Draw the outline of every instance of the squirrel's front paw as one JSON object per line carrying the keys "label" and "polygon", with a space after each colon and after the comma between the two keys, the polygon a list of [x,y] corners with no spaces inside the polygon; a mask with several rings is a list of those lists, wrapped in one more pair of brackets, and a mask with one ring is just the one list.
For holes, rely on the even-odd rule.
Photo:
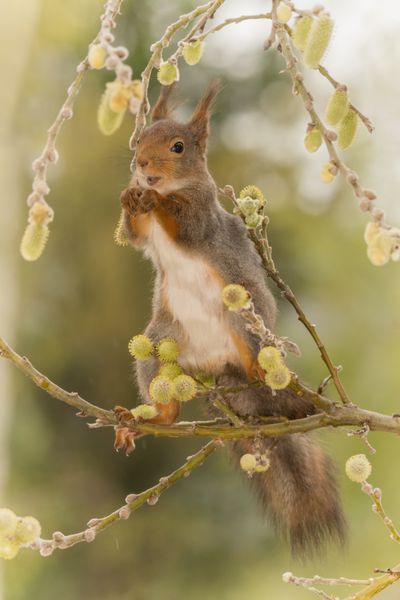
{"label": "squirrel's front paw", "polygon": [[122,208],[126,210],[129,214],[134,215],[140,212],[140,200],[143,193],[143,189],[136,187],[128,187],[123,190],[120,195],[120,200]]}
{"label": "squirrel's front paw", "polygon": [[154,209],[158,203],[158,194],[153,190],[144,190],[138,187],[129,187],[122,191],[120,197],[120,201],[123,209],[125,209],[129,214],[134,215],[141,213],[147,213]]}

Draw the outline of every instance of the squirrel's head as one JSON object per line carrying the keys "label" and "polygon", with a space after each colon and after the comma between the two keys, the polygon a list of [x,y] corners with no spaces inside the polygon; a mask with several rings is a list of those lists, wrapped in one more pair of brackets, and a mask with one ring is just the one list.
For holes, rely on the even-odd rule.
{"label": "squirrel's head", "polygon": [[206,168],[206,157],[207,143],[212,105],[220,89],[220,83],[216,81],[209,86],[187,123],[179,123],[172,118],[173,108],[170,101],[171,92],[173,86],[163,87],[151,114],[152,124],[144,130],[137,142],[134,179],[143,188],[152,188],[161,193],[166,193],[184,187],[185,183],[203,175]]}

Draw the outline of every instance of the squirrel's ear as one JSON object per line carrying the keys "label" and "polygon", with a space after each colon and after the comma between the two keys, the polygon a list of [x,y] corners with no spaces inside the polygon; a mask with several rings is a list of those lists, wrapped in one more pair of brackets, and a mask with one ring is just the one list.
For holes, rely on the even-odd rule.
{"label": "squirrel's ear", "polygon": [[161,91],[157,101],[151,113],[151,121],[154,122],[158,120],[169,118],[173,109],[170,102],[170,97],[174,87],[174,84],[168,86],[161,86]]}
{"label": "squirrel's ear", "polygon": [[216,97],[222,87],[220,80],[215,80],[210,85],[194,111],[188,125],[195,135],[202,152],[205,152],[206,148],[209,131],[209,123],[213,105]]}

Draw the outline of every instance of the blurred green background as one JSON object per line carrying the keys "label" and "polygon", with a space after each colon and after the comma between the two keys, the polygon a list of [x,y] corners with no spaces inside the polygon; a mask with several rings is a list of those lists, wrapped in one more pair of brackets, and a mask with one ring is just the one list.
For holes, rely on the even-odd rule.
{"label": "blurred green background", "polygon": [[[3,101],[1,150],[3,206],[0,216],[0,331],[41,370],[59,384],[104,407],[138,403],[127,347],[128,339],[144,329],[150,314],[152,267],[138,252],[113,244],[113,231],[119,215],[118,194],[129,178],[130,155],[127,144],[134,122],[130,115],[115,136],[104,138],[97,129],[96,109],[110,72],[90,72],[77,101],[73,120],[66,124],[57,144],[61,159],[48,175],[55,217],[46,251],[37,263],[27,264],[19,257],[18,246],[26,221],[25,199],[31,186],[31,163],[41,150],[46,134],[89,42],[96,34],[102,7],[100,0],[21,0],[1,9]],[[209,41],[202,61],[196,68],[182,65],[178,96],[188,102],[179,110],[184,119],[210,80],[218,74],[226,85],[218,100],[212,128],[210,169],[220,187],[230,182],[238,190],[250,183],[260,185],[269,199],[271,239],[277,264],[321,333],[335,361],[343,365],[343,379],[352,399],[366,408],[399,413],[399,264],[378,269],[368,263],[362,238],[365,221],[347,187],[339,180],[328,187],[319,181],[319,171],[326,158],[324,149],[311,157],[301,148],[306,120],[300,101],[292,97],[289,79],[278,72],[284,66],[277,54],[261,52],[267,29],[263,21],[234,27]],[[360,440],[347,436],[346,431],[323,431],[317,436],[337,461],[350,533],[346,550],[330,549],[328,555],[302,565],[293,561],[287,548],[265,522],[242,474],[233,470],[223,449],[201,468],[162,496],[156,507],[146,507],[106,531],[91,545],[83,544],[45,559],[27,549],[3,566],[3,600],[54,599],[145,600],[311,598],[310,592],[282,584],[280,575],[287,570],[300,574],[368,578],[374,567],[385,568],[399,561],[399,553],[358,487],[343,476],[343,464],[349,455],[367,451]],[[200,445],[199,440],[145,439],[129,459],[113,451],[111,429],[89,431],[73,410],[42,393],[10,365],[1,364],[0,484],[3,488],[3,503],[22,515],[33,514],[42,522],[45,537],[56,529],[68,533],[83,529],[89,518],[105,515],[121,505],[127,493],[141,491],[176,467]],[[393,65],[400,45],[395,30],[399,10],[385,20],[376,19],[382,44],[368,45],[368,14],[359,0],[350,9],[344,1],[326,3],[337,23],[337,33],[326,62],[337,78],[350,84],[353,101],[378,123],[377,134],[371,141],[363,130],[346,156],[368,186],[383,190],[382,203],[392,221],[400,216],[392,195],[399,181],[398,163],[393,164],[393,152],[398,150],[398,96],[388,63]],[[181,12],[192,9],[194,2],[125,1],[116,34],[119,42],[127,46],[136,77],[146,64],[149,46]],[[373,483],[382,487],[387,510],[399,524],[399,441],[393,436],[374,433]],[[295,339],[304,354],[290,365],[315,386],[327,374],[316,350],[289,307],[280,301],[279,333]],[[268,10],[269,4],[256,0],[249,2],[228,1],[219,18]],[[331,89],[314,74],[308,75],[322,110]],[[399,586],[382,593],[387,600],[400,597]],[[184,419],[200,413],[198,406],[186,411]],[[157,97],[158,83],[152,79],[151,98]]]}

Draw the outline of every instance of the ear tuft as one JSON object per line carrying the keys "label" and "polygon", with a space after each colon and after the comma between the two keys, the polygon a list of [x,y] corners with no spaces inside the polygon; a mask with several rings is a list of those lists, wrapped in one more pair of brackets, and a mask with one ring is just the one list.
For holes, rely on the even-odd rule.
{"label": "ear tuft", "polygon": [[207,140],[209,132],[209,123],[213,107],[216,97],[222,88],[221,80],[214,80],[210,85],[194,111],[188,124],[194,133],[197,139],[197,141],[202,151],[205,152],[207,144]]}
{"label": "ear tuft", "polygon": [[151,121],[154,122],[163,119],[169,118],[174,108],[170,101],[171,94],[175,86],[173,83],[172,85],[168,86],[161,86],[161,91],[157,101],[151,113]]}

